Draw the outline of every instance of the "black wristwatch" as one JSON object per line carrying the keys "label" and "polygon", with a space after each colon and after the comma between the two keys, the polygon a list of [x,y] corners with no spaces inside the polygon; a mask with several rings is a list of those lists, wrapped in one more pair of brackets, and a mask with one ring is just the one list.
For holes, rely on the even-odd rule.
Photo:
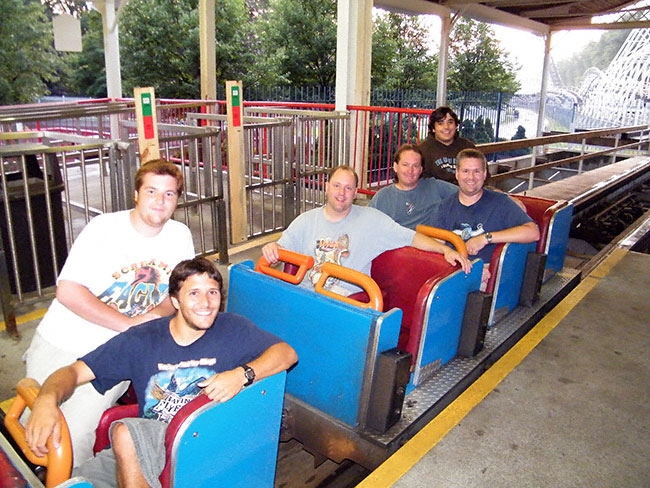
{"label": "black wristwatch", "polygon": [[244,370],[244,374],[247,380],[247,381],[244,385],[244,386],[248,386],[252,384],[255,379],[255,371],[249,366],[245,364],[241,366]]}
{"label": "black wristwatch", "polygon": [[484,235],[486,240],[488,244],[492,242],[493,237],[491,233],[490,232],[486,232]]}

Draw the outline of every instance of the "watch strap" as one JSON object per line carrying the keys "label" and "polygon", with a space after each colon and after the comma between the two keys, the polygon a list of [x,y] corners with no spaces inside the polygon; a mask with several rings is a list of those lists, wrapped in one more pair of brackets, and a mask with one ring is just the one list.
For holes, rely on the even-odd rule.
{"label": "watch strap", "polygon": [[248,386],[252,384],[255,379],[255,373],[253,369],[249,365],[245,364],[241,366],[244,370],[244,374],[247,380],[247,381],[244,385],[244,386]]}

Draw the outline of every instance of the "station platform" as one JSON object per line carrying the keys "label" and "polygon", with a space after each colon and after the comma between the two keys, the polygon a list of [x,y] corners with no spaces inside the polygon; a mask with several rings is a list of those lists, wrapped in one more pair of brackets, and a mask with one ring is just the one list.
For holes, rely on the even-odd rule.
{"label": "station platform", "polygon": [[[650,487],[650,356],[647,349],[650,344],[650,256],[617,248],[503,357],[421,431],[357,486],[361,488],[404,487],[563,487]],[[24,366],[20,359],[49,303],[41,303],[21,312],[19,326],[20,340],[10,339],[0,332],[0,408],[6,409],[15,393],[13,386],[24,374]],[[317,487],[335,466],[330,460],[314,470],[312,456],[297,445],[282,448],[275,486],[291,487],[306,486]],[[259,249],[243,247],[232,256],[234,262],[259,258]]]}
{"label": "station platform", "polygon": [[398,487],[557,487],[631,487],[650,486],[650,356],[647,349],[650,342],[650,256],[617,248],[513,348],[489,369],[467,390],[360,484],[358,488]]}
{"label": "station platform", "polygon": [[566,200],[571,202],[577,210],[604,194],[608,194],[639,179],[644,180],[650,179],[650,156],[637,156],[591,170],[537,187],[523,192],[524,195],[553,200]]}

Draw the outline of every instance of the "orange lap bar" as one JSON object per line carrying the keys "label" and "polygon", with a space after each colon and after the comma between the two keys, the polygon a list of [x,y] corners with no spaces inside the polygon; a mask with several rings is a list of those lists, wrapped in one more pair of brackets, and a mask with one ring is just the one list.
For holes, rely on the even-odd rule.
{"label": "orange lap bar", "polygon": [[449,242],[449,243],[453,244],[457,252],[467,258],[468,254],[465,243],[462,238],[453,232],[433,227],[422,225],[418,225],[415,230],[422,234]]}
{"label": "orange lap bar", "polygon": [[284,249],[280,248],[278,250],[279,260],[293,265],[300,266],[295,275],[288,273],[276,268],[271,267],[264,255],[260,257],[255,267],[255,271],[274,277],[293,284],[297,284],[301,282],[307,271],[314,265],[314,261],[313,257],[305,255]]}
{"label": "orange lap bar", "polygon": [[[321,275],[315,287],[315,291],[324,295],[361,308],[371,308],[383,313],[383,300],[381,290],[375,281],[370,277],[360,272],[329,262],[322,264]],[[364,303],[323,288],[326,281],[330,276],[335,278],[339,278],[345,281],[362,287],[369,297],[369,303]]]}
{"label": "orange lap bar", "polygon": [[54,487],[69,479],[72,467],[72,451],[70,437],[65,419],[60,411],[61,422],[61,444],[58,449],[54,448],[51,437],[47,440],[48,455],[41,457],[36,456],[26,443],[24,427],[19,423],[19,418],[26,407],[32,407],[40,389],[40,385],[35,380],[28,378],[20,381],[16,386],[17,396],[5,418],[5,426],[23,453],[31,463],[47,467],[46,482],[46,488]]}

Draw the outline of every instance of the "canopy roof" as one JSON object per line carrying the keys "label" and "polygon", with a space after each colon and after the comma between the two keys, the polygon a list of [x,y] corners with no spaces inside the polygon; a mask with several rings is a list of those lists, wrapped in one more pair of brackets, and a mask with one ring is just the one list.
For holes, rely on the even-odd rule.
{"label": "canopy roof", "polygon": [[[650,27],[650,7],[633,8],[640,1],[606,0],[493,0],[489,1],[469,0],[376,0],[374,5],[396,10],[442,15],[446,13],[457,14],[477,20],[519,28],[542,34],[558,30],[589,29],[610,29]],[[607,18],[596,18],[610,14]]]}

